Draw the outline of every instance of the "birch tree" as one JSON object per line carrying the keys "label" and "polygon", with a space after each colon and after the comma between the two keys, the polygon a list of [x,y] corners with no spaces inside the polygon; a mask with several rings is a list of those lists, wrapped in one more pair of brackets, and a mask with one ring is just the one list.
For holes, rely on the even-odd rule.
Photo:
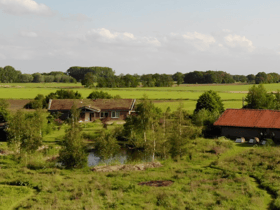
{"label": "birch tree", "polygon": [[81,133],[81,128],[78,122],[80,114],[80,111],[78,110],[76,105],[73,105],[72,109],[71,110],[71,117],[69,120],[69,128],[66,130],[63,142],[62,143],[62,148],[59,152],[59,158],[60,160],[66,168],[81,168],[87,165],[87,156]]}

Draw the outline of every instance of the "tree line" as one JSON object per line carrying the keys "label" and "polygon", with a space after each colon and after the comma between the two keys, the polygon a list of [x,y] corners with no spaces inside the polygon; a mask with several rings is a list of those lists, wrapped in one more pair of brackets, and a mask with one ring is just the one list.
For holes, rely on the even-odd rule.
{"label": "tree line", "polygon": [[0,67],[0,82],[3,83],[31,83],[54,82],[71,83],[75,83],[78,81],[72,77],[62,72],[39,73],[29,74],[22,74],[20,70],[15,70],[15,68],[11,66],[5,66],[4,68]]}
{"label": "tree line", "polygon": [[196,71],[190,72],[185,74],[178,72],[173,75],[173,79],[179,84],[185,83],[188,84],[202,84],[215,83],[219,84],[226,83],[236,83],[234,82],[249,83],[257,84],[266,83],[277,83],[280,81],[280,77],[278,73],[270,73],[260,72],[255,75],[251,74],[247,75],[248,76],[242,75],[232,75],[227,73],[223,71],[213,71],[209,70],[204,72],[200,71]]}
{"label": "tree line", "polygon": [[206,71],[194,71],[186,73],[177,72],[173,75],[165,74],[146,74],[142,75],[134,74],[135,75],[125,74],[115,75],[115,71],[111,68],[107,67],[81,67],[77,66],[71,67],[65,72],[57,71],[59,72],[26,74],[22,74],[21,71],[16,70],[11,66],[5,66],[4,68],[0,67],[0,83],[27,83],[32,82],[36,83],[47,82],[57,82],[70,83],[81,82],[86,87],[107,87],[111,88],[134,87],[142,86],[145,87],[171,87],[175,82],[179,85],[184,83],[187,84],[205,84],[214,83],[218,84],[239,82],[244,83],[260,84],[269,83],[277,83],[280,81],[280,77],[278,73],[270,73],[260,72],[255,75],[254,74],[244,75],[232,75],[223,71],[214,71],[210,70]]}

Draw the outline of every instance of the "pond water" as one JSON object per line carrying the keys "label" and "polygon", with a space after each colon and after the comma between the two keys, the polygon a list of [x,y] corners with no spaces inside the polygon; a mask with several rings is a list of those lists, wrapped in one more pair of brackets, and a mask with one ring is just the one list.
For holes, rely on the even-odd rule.
{"label": "pond water", "polygon": [[136,161],[145,162],[149,162],[152,160],[151,156],[149,156],[142,151],[140,150],[124,148],[121,148],[117,155],[109,159],[104,160],[99,156],[96,150],[93,150],[89,153],[88,158],[88,166],[95,166],[101,163],[111,164],[112,163],[119,163],[124,164],[130,162]]}

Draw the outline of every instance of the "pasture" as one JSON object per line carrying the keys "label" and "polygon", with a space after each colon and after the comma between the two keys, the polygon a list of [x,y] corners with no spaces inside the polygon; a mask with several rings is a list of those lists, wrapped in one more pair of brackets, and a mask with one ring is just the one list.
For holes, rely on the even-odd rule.
{"label": "pasture", "polygon": [[[245,98],[248,90],[253,85],[249,84],[214,84],[204,85],[198,84],[190,85],[184,84],[179,86],[169,87],[156,87],[118,88],[110,88],[94,89],[85,88],[79,83],[8,83],[0,83],[0,98],[11,99],[33,99],[38,94],[46,95],[59,89],[70,89],[74,91],[79,91],[84,99],[94,90],[103,90],[114,96],[119,95],[123,98],[130,98],[141,99],[145,93],[148,97],[148,98],[154,101],[156,105],[164,110],[168,107],[170,107],[172,111],[176,109],[181,101],[184,105],[184,109],[192,112],[195,108],[196,101],[203,92],[210,90],[217,91],[219,94],[224,104],[225,108],[242,108],[242,98]],[[270,92],[280,90],[280,84],[264,84],[265,88]]]}
{"label": "pasture", "polygon": [[[132,98],[141,99],[145,93],[148,97],[148,98],[154,101],[156,105],[164,110],[169,106],[174,111],[178,106],[179,102],[182,101],[186,110],[193,111],[195,107],[196,101],[202,93],[208,90],[213,90],[218,92],[224,103],[225,108],[242,108],[242,98],[245,97],[248,90],[252,85],[237,84],[227,85],[229,84],[221,85],[216,85],[212,84],[208,85],[187,85],[183,84],[183,85],[171,87],[158,87],[119,88],[108,88],[96,89],[105,91],[114,96],[119,95],[123,98]],[[0,86],[0,98],[11,99],[33,99],[38,94],[46,95],[59,89],[70,89],[74,91],[79,91],[85,99],[94,89],[85,88],[79,83],[76,84],[72,83],[39,83],[2,83]],[[265,87],[268,91],[276,91],[280,88],[280,84],[266,84]]]}

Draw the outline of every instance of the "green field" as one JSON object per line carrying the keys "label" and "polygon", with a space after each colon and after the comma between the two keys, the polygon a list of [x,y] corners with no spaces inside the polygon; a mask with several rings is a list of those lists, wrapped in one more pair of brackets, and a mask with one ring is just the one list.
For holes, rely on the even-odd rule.
{"label": "green field", "polygon": [[[173,111],[177,108],[180,100],[182,100],[185,109],[192,111],[195,107],[196,101],[202,93],[208,90],[213,90],[218,92],[226,108],[242,108],[242,98],[246,97],[246,92],[253,85],[240,85],[236,84],[232,85],[185,85],[170,87],[162,87],[158,88],[154,87],[150,88],[145,87],[131,88],[105,88],[99,89],[107,92],[114,96],[119,95],[123,98],[130,98],[141,99],[145,93],[150,100],[159,100],[155,105],[163,109],[167,108],[169,106]],[[13,99],[33,99],[38,94],[46,95],[61,88],[68,88],[74,91],[79,91],[85,99],[94,89],[83,88],[80,83],[75,84],[71,83],[4,83],[0,84],[0,85],[0,98]],[[280,84],[266,84],[264,85],[268,92],[280,90]]]}

